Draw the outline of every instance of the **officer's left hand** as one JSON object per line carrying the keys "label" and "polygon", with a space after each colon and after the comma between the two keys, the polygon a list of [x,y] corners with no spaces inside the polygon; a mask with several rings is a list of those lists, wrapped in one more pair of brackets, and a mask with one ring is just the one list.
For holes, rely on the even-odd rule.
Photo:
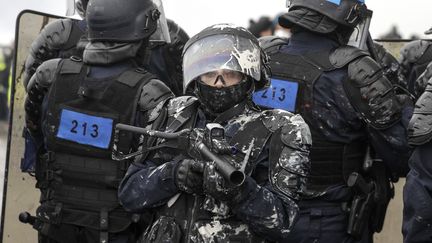
{"label": "officer's left hand", "polygon": [[244,199],[246,192],[246,182],[239,186],[235,186],[230,183],[223,178],[216,170],[214,163],[208,163],[204,169],[204,181],[203,185],[204,189],[204,193],[209,195],[216,199],[221,201],[230,203],[240,201]]}

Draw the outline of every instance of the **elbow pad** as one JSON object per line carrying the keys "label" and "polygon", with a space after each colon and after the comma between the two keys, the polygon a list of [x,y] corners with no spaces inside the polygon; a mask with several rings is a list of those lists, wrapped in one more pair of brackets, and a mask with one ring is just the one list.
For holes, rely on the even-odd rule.
{"label": "elbow pad", "polygon": [[375,60],[368,56],[364,56],[353,61],[348,64],[348,78],[343,85],[351,104],[356,110],[364,121],[369,125],[376,129],[385,129],[390,127],[401,119],[401,113],[403,106],[401,102],[398,98],[392,84],[385,76],[381,68]]}

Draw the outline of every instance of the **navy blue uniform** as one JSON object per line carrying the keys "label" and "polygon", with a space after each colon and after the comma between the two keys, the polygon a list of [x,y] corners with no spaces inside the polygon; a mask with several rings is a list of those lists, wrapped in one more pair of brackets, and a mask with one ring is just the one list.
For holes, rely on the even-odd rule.
{"label": "navy blue uniform", "polygon": [[410,160],[410,167],[411,169],[407,176],[404,188],[404,198],[403,226],[402,230],[404,235],[404,242],[409,243],[432,242],[432,191],[432,165],[430,162],[430,158],[432,158],[432,144],[428,143],[415,149]]}
{"label": "navy blue uniform", "polygon": [[[84,149],[79,146],[87,146],[73,140],[70,135],[63,140],[56,140],[59,135],[53,135],[44,127],[55,127],[57,123],[49,119],[53,117],[58,118],[52,111],[58,99],[65,98],[71,100],[70,96],[76,94],[76,85],[82,87],[96,85],[100,87],[109,87],[103,90],[110,90],[110,86],[121,82],[124,73],[145,74],[136,72],[134,63],[130,61],[124,61],[108,66],[81,67],[79,76],[84,73],[89,76],[68,77],[61,76],[61,71],[82,63],[76,60],[60,59],[52,59],[42,64],[30,81],[27,89],[28,93],[26,106],[27,130],[29,135],[26,144],[26,158],[27,162],[35,159],[35,170],[37,185],[41,192],[41,203],[36,212],[37,218],[33,226],[39,233],[40,242],[114,242],[134,242],[137,233],[130,219],[131,215],[127,214],[118,204],[116,185],[126,170],[129,161],[111,161],[111,150],[105,148],[105,155],[101,155],[101,151],[87,153],[97,145]],[[121,96],[115,97],[109,96],[109,99],[125,100],[125,106],[130,107],[128,112],[122,105],[121,111],[125,114],[133,114],[132,124],[141,125],[147,121],[147,111],[153,109],[157,104],[149,100],[166,99],[173,96],[168,88],[148,74],[144,83],[136,87],[136,93],[131,95],[133,101],[129,101]],[[85,114],[89,106],[76,106],[78,111],[73,119],[79,120],[79,115]],[[97,138],[100,133],[108,133],[112,128],[102,130],[102,126],[94,125],[99,130],[93,130],[93,137]],[[95,186],[98,182],[97,175],[104,174],[106,179],[106,185],[101,187]],[[131,143],[127,150],[136,150],[139,144],[137,138],[131,138]],[[109,223],[105,226],[94,224],[104,214]],[[91,168],[81,166],[80,161],[88,161],[95,166]],[[147,95],[147,91],[153,89],[153,94],[163,94],[155,99]],[[95,200],[92,195],[106,195],[102,201]],[[44,87],[48,94],[38,92],[38,87]],[[36,101],[34,94],[40,94],[44,98]],[[51,172],[61,170],[51,178],[47,175]],[[74,99],[87,101],[85,96]],[[60,219],[54,211],[61,212],[62,216]],[[42,113],[32,113],[36,109],[40,109]],[[62,151],[53,145],[58,146],[64,146]],[[98,100],[92,100],[91,104],[97,104]],[[66,139],[68,144],[60,145]],[[87,133],[83,129],[84,140]],[[117,92],[122,86],[114,88]],[[104,106],[109,106],[105,99]],[[64,95],[54,96],[60,92]],[[67,85],[69,81],[75,85]],[[70,161],[74,166],[66,164]],[[111,180],[117,180],[113,185]],[[69,69],[69,76],[73,72]],[[97,169],[103,171],[98,174]],[[66,105],[65,112],[69,109]],[[126,80],[132,80],[129,76]],[[88,194],[91,198],[84,196]]]}
{"label": "navy blue uniform", "polygon": [[[271,182],[271,171],[278,170],[273,167],[270,157],[271,151],[269,147],[271,141],[275,140],[279,141],[278,145],[282,145],[278,137],[261,140],[260,136],[255,136],[256,146],[261,148],[259,153],[247,162],[252,166],[251,177],[247,176],[241,190],[244,195],[243,199],[231,201],[226,204],[212,200],[210,196],[190,194],[180,191],[174,180],[174,167],[179,163],[178,159],[166,161],[165,159],[156,158],[145,161],[142,165],[135,164],[131,165],[119,188],[119,198],[124,208],[133,212],[140,212],[153,207],[157,211],[154,225],[146,237],[151,242],[169,241],[174,242],[187,242],[191,240],[195,242],[208,242],[212,240],[219,242],[231,242],[235,240],[242,242],[257,242],[282,241],[288,237],[298,213],[298,209],[294,200],[280,192]],[[231,141],[241,134],[243,129],[247,130],[249,134],[259,131],[258,127],[253,131],[245,128],[245,124],[254,120],[260,121],[260,117],[266,120],[255,110],[247,108],[243,111],[237,112],[233,115],[217,120],[226,128],[226,137]],[[307,144],[308,131],[304,129],[303,120],[298,116],[294,116],[284,122],[276,118],[272,120],[280,121],[278,126],[296,121],[295,129],[302,129],[297,132],[293,131],[292,134],[297,134],[299,140],[292,140],[293,143]],[[308,164],[307,151],[300,151],[295,149],[281,157],[272,157],[277,159],[286,156],[291,157],[299,163],[300,168]],[[195,127],[200,128],[208,122],[199,110]],[[245,138],[240,141],[244,144],[248,144],[249,140]],[[159,225],[172,225],[176,226],[163,228]],[[281,178],[282,175],[275,173],[274,178]],[[175,233],[179,227],[182,233]],[[173,218],[175,223],[166,219]],[[263,127],[260,132],[267,130]],[[269,122],[272,116],[268,116]],[[284,112],[279,114],[289,114]]]}
{"label": "navy blue uniform", "polygon": [[[377,155],[385,161],[388,166],[398,173],[406,171],[409,152],[407,142],[406,127],[412,111],[410,106],[404,106],[401,119],[388,128],[377,130],[368,125],[354,108],[344,88],[344,83],[349,78],[347,66],[324,71],[313,83],[311,96],[306,107],[309,115],[306,116],[300,111],[311,129],[313,142],[311,154],[312,174],[318,177],[325,175],[335,175],[331,166],[314,167],[314,160],[323,158],[322,153],[314,158],[314,149],[324,139],[324,143],[332,143],[332,146],[357,143],[363,144],[370,143]],[[346,186],[343,180],[336,182],[326,188],[315,189],[310,186],[308,194],[300,203],[300,218],[291,235],[289,242],[356,242],[347,233],[348,213],[343,211],[341,206],[342,202],[349,202],[353,195],[352,191]],[[294,34],[287,45],[281,47],[280,52],[292,55],[310,57],[317,53],[326,54],[341,46],[336,41],[322,35],[318,35],[310,32],[299,32]],[[370,242],[372,236],[365,230],[362,242]],[[364,154],[360,153],[357,163],[362,161]],[[321,58],[318,54],[314,58]],[[349,160],[343,163],[351,163]]]}

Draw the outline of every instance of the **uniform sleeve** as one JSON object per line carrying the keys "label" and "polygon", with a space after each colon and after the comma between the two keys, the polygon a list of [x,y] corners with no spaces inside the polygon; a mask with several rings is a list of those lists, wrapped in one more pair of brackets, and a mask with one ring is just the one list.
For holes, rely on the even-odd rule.
{"label": "uniform sleeve", "polygon": [[31,78],[26,88],[27,94],[25,101],[26,127],[32,136],[37,136],[41,134],[41,127],[42,105],[44,101],[46,95],[49,89],[54,81],[56,73],[59,63],[61,59],[52,59],[41,64]]}
{"label": "uniform sleeve", "polygon": [[[333,93],[336,107],[335,109],[339,111],[342,117],[343,125],[335,123],[330,123],[336,127],[345,127],[353,131],[353,135],[360,137],[367,138],[378,158],[383,159],[394,174],[405,175],[408,167],[407,163],[410,150],[407,142],[407,126],[413,110],[413,104],[406,95],[397,95],[394,91],[391,84],[388,80],[382,73],[376,63],[369,58],[358,60],[359,68],[351,63],[347,73],[342,69],[333,72],[325,77],[329,80],[336,78],[340,84],[340,90],[344,95]],[[375,76],[367,73],[374,73],[373,70],[377,73],[375,80],[371,81]],[[358,84],[359,89],[353,84]],[[351,134],[341,134],[347,136]]]}
{"label": "uniform sleeve", "polygon": [[299,211],[297,204],[293,199],[285,197],[272,190],[272,186],[268,182],[263,185],[258,185],[256,181],[250,177],[245,180],[247,199],[242,201],[230,203],[230,206],[237,218],[248,224],[255,233],[267,239],[274,241],[281,241],[287,238],[293,227]]}
{"label": "uniform sleeve", "polygon": [[399,176],[405,176],[409,169],[408,166],[408,161],[410,157],[412,151],[408,144],[408,137],[407,132],[409,119],[411,118],[413,111],[413,107],[407,105],[402,111],[402,116],[401,120],[389,128],[382,130],[377,130],[373,128],[368,128],[369,135],[371,144],[375,151],[378,157],[382,159],[391,170],[395,174]]}
{"label": "uniform sleeve", "polygon": [[173,171],[177,161],[167,162],[159,166],[150,161],[146,161],[143,165],[137,164],[132,164],[129,168],[119,187],[118,196],[121,204],[127,211],[136,212],[140,212],[146,209],[156,207],[167,203],[169,199],[179,192],[174,182],[174,175]]}

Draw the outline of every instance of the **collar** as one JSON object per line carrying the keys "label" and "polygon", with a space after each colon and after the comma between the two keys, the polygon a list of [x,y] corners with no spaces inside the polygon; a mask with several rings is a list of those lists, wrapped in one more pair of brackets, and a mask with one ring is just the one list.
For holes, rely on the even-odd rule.
{"label": "collar", "polygon": [[331,38],[327,35],[322,35],[315,33],[307,31],[303,31],[295,33],[294,33],[291,37],[289,42],[287,46],[287,48],[293,48],[304,47],[309,49],[310,50],[323,50],[334,49],[340,46],[340,44],[336,41]]}

